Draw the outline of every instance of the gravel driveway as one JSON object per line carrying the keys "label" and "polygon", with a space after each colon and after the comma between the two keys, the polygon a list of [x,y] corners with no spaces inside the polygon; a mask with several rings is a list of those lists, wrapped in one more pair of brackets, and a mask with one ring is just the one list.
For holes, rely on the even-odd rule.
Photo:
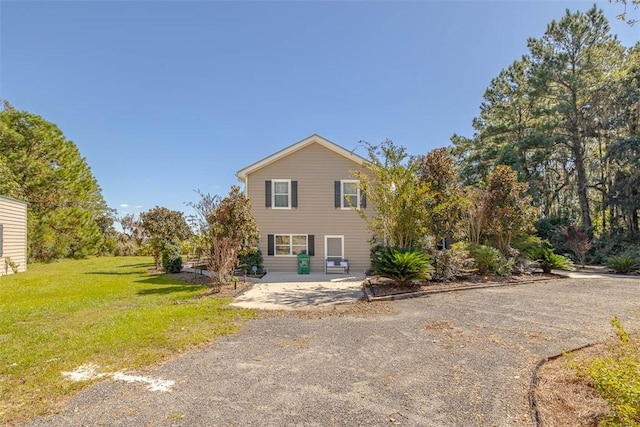
{"label": "gravel driveway", "polygon": [[269,318],[248,322],[239,334],[219,340],[209,348],[182,356],[155,369],[131,374],[176,381],[170,392],[149,391],[145,384],[106,380],[74,397],[60,413],[35,420],[33,426],[289,426],[510,426],[531,425],[527,396],[532,367],[541,357],[600,340],[612,333],[607,321],[616,314],[629,327],[639,327],[640,279],[583,279],[556,280],[515,286],[464,291],[393,302],[396,313],[363,318],[349,317],[329,317],[317,319]]}

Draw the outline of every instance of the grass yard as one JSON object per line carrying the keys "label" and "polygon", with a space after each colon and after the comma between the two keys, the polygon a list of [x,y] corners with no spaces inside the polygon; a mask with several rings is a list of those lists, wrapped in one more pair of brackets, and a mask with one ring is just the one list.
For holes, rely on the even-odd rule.
{"label": "grass yard", "polygon": [[157,362],[191,347],[237,331],[241,320],[254,316],[253,311],[228,308],[229,298],[195,297],[205,291],[202,286],[186,284],[164,276],[149,276],[146,271],[154,265],[149,257],[105,257],[82,260],[67,260],[55,263],[29,265],[28,272],[0,278],[0,424],[21,423],[55,408],[58,403],[90,382],[73,382],[62,375],[61,371],[73,371],[81,365],[92,363],[99,366],[101,373],[132,369]]}

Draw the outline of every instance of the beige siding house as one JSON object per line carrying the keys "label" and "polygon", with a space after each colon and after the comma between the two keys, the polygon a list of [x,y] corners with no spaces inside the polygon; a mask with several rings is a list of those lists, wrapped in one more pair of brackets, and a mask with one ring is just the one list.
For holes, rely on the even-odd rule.
{"label": "beige siding house", "polygon": [[356,207],[369,215],[372,210],[350,171],[362,170],[363,158],[318,135],[314,134],[237,172],[238,179],[244,183],[246,193],[251,200],[253,212],[261,234],[259,247],[263,253],[264,265],[269,271],[297,271],[297,253],[308,253],[311,260],[310,269],[312,273],[325,272],[327,258],[348,260],[350,274],[362,273],[370,267],[369,255],[371,234],[367,231],[365,222],[351,207]]}
{"label": "beige siding house", "polygon": [[13,274],[13,270],[9,264],[11,262],[17,266],[17,271],[22,272],[26,271],[27,259],[27,203],[6,197],[0,195],[0,276],[9,274]]}

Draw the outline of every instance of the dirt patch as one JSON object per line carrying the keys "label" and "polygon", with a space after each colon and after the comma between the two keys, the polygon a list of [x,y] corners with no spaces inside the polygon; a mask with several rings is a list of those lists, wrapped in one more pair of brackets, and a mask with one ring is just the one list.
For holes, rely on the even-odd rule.
{"label": "dirt patch", "polygon": [[456,281],[436,282],[413,282],[406,284],[400,284],[388,278],[378,277],[369,278],[363,283],[374,297],[380,297],[407,294],[408,293],[441,291],[452,290],[463,288],[467,288],[482,287],[490,285],[508,285],[535,281],[557,279],[565,277],[554,274],[533,273],[508,276],[487,276],[475,275],[467,276]]}
{"label": "dirt patch", "polygon": [[[214,292],[211,286],[211,279],[207,276],[201,274],[189,272],[180,272],[182,273],[168,274],[169,277],[191,284],[199,285],[203,285],[204,294],[222,297],[235,297],[239,295],[252,287],[253,283],[249,281],[245,282],[241,279],[235,283],[221,286],[219,292]],[[211,288],[205,291],[204,287],[205,285]]]}

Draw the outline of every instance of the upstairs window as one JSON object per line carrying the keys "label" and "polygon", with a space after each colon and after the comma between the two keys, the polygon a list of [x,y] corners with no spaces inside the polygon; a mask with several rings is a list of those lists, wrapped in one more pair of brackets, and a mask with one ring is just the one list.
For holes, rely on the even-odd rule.
{"label": "upstairs window", "polygon": [[342,197],[342,208],[346,209],[360,206],[360,193],[359,188],[358,181],[346,181],[341,181]]}
{"label": "upstairs window", "polygon": [[340,181],[335,181],[334,190],[335,207],[343,209],[359,208],[360,209],[366,208],[366,200],[363,193],[361,192],[359,182],[358,180],[342,180]]}
{"label": "upstairs window", "polygon": [[269,208],[280,209],[289,209],[297,207],[297,181],[287,180],[289,179],[275,179],[265,181],[265,206]]}
{"label": "upstairs window", "polygon": [[273,208],[290,208],[290,180],[273,180]]}

